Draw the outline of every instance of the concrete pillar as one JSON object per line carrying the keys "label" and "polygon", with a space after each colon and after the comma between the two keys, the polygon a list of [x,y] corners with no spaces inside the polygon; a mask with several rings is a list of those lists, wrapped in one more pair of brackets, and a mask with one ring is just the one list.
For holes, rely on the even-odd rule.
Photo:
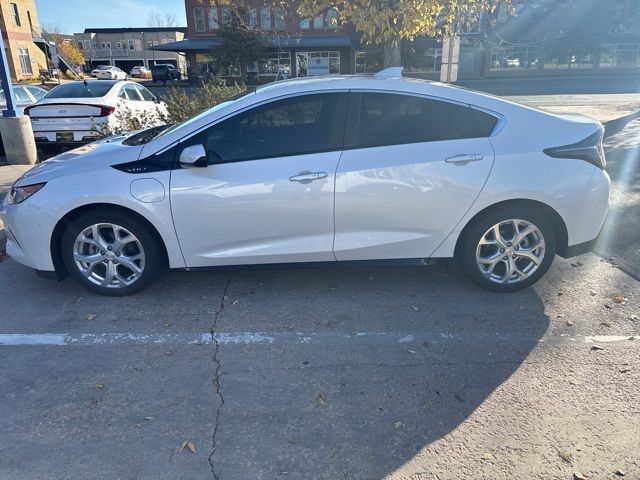
{"label": "concrete pillar", "polygon": [[6,158],[9,164],[35,164],[37,160],[37,152],[31,122],[29,116],[18,116],[16,117],[0,117],[0,133],[4,146]]}

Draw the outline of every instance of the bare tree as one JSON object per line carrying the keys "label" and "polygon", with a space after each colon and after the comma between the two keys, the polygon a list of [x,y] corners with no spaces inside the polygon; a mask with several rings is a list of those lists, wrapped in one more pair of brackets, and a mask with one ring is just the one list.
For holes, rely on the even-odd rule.
{"label": "bare tree", "polygon": [[42,31],[52,35],[64,35],[65,33],[64,28],[61,26],[60,22],[49,22],[45,23],[42,23],[41,26]]}
{"label": "bare tree", "polygon": [[147,17],[147,25],[153,27],[173,27],[177,25],[177,18],[175,14],[171,13],[165,13],[165,14],[154,11],[156,10],[151,10]]}

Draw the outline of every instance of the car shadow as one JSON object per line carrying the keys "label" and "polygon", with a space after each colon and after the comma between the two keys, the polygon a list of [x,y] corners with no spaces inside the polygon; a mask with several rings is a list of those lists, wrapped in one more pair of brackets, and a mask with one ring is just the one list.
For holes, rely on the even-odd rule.
{"label": "car shadow", "polygon": [[[50,421],[37,427],[41,457],[68,465],[67,475],[82,470],[77,458],[114,478],[135,471],[139,478],[171,478],[153,473],[180,473],[188,478],[207,478],[211,452],[211,464],[220,479],[274,478],[373,479],[389,475],[419,453],[421,449],[456,429],[520,367],[550,326],[544,305],[535,288],[508,295],[486,293],[467,281],[454,265],[442,265],[423,268],[362,268],[170,273],[136,297],[104,298],[83,291],[72,281],[57,282],[35,278],[27,268],[3,261],[0,269],[11,278],[13,292],[31,292],[27,302],[22,294],[5,297],[3,331],[64,333],[117,332],[149,333],[214,332],[241,337],[247,332],[262,332],[267,341],[223,341],[217,346],[172,346],[63,348],[50,353],[30,347],[12,351],[11,363],[30,386],[29,396],[21,400],[25,388],[14,390],[17,411],[41,398],[46,399]],[[13,448],[30,444],[25,435],[34,416],[26,410],[15,418]],[[188,456],[165,455],[183,438],[196,438],[199,463],[188,462]],[[73,412],[74,426],[70,432],[55,412]],[[22,464],[19,455],[6,452],[18,469],[29,473],[34,463]],[[95,448],[93,426],[102,425],[99,450]],[[132,428],[133,418],[154,417],[142,427]],[[141,434],[152,435],[153,441],[140,441]],[[95,383],[108,386],[91,394]],[[112,457],[122,461],[104,463]]]}
{"label": "car shadow", "polygon": [[455,267],[437,266],[428,268],[310,270],[289,271],[244,272],[232,273],[224,312],[219,316],[217,328],[226,332],[261,332],[274,338],[272,343],[231,345],[221,344],[218,354],[222,376],[219,383],[225,402],[221,413],[214,464],[224,479],[279,478],[373,479],[386,477],[418,454],[422,448],[452,432],[519,368],[550,326],[542,300],[533,289],[510,295],[488,294],[468,282]]}

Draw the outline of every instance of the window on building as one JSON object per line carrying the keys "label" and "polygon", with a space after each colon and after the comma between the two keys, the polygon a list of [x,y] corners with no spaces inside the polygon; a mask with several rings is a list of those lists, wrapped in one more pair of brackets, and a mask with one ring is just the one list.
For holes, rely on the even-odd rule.
{"label": "window on building", "polygon": [[361,50],[355,52],[355,74],[361,74],[368,73],[367,67],[366,56],[366,52]]}
{"label": "window on building", "polygon": [[274,11],[274,19],[275,29],[277,30],[281,30],[285,29],[285,14],[284,9],[280,8],[276,8]]}
{"label": "window on building", "polygon": [[602,46],[600,60],[600,68],[634,68],[640,66],[640,44],[606,44]]}
{"label": "window on building", "polygon": [[219,23],[218,12],[217,8],[213,7],[215,8],[210,8],[208,14],[208,22],[209,30],[211,31],[219,29]]}
{"label": "window on building", "polygon": [[222,7],[221,9],[222,23],[226,26],[231,25],[233,12],[232,11],[229,7]]}
{"label": "window on building", "polygon": [[128,42],[128,49],[131,51],[135,50],[135,43],[134,39],[129,39]]}
{"label": "window on building", "polygon": [[27,48],[19,48],[18,50],[21,69],[23,75],[31,75],[32,73],[31,59]]}
{"label": "window on building", "polygon": [[300,21],[300,29],[303,30],[309,30],[310,28],[310,18],[302,18]]}
{"label": "window on building", "polygon": [[336,8],[332,8],[327,11],[326,16],[326,25],[328,29],[333,30],[337,29],[338,27],[338,17]]}
{"label": "window on building", "polygon": [[260,19],[261,29],[265,31],[271,30],[272,29],[271,22],[271,9],[268,7],[264,7],[260,9]]}
{"label": "window on building", "polygon": [[[263,75],[276,75],[280,72],[283,72],[287,77],[291,76],[291,52],[277,52],[257,61],[257,73]],[[252,65],[253,70],[249,71],[256,71]]]}
{"label": "window on building", "polygon": [[296,53],[296,65],[297,69],[296,76],[301,77],[312,76],[316,76],[340,73],[340,53],[336,51],[320,51],[316,52],[300,52]]}
{"label": "window on building", "polygon": [[91,48],[91,42],[89,41],[84,41],[84,46],[85,50],[90,50]]}
{"label": "window on building", "polygon": [[242,113],[211,127],[195,137],[191,142],[203,144],[208,152],[214,152],[225,162],[297,155],[336,150],[342,148],[346,110],[346,93],[325,93],[307,95],[271,102]]}
{"label": "window on building", "polygon": [[30,11],[27,10],[27,16],[30,29],[31,30],[33,31],[33,25]]}
{"label": "window on building", "polygon": [[18,6],[16,3],[10,3],[10,8],[13,20],[15,26],[21,26],[21,24]]}
{"label": "window on building", "polygon": [[204,7],[194,7],[193,14],[194,12],[194,19],[195,29],[197,32],[201,32],[205,31],[205,24]]}
{"label": "window on building", "polygon": [[84,50],[84,42],[82,41],[78,41],[77,44],[77,46],[80,51]]}
{"label": "window on building", "polygon": [[324,27],[324,14],[320,14],[313,17],[313,28],[316,29],[323,29]]}
{"label": "window on building", "polygon": [[538,48],[529,46],[511,46],[507,47],[492,47],[490,70],[496,71],[501,70],[522,70],[537,69],[539,60]]}
{"label": "window on building", "polygon": [[346,148],[364,148],[415,143],[485,137],[487,135],[470,107],[436,100],[406,95],[379,93],[362,93],[360,97],[360,106],[354,138],[347,140]]}
{"label": "window on building", "polygon": [[134,40],[135,44],[135,50],[140,51],[142,50],[142,40],[140,39],[136,39]]}
{"label": "window on building", "polygon": [[250,28],[254,29],[258,27],[257,10],[255,8],[251,8],[248,13],[249,23]]}
{"label": "window on building", "polygon": [[121,41],[117,41],[119,42],[116,42],[116,48],[118,49],[122,49],[123,47],[123,43]]}

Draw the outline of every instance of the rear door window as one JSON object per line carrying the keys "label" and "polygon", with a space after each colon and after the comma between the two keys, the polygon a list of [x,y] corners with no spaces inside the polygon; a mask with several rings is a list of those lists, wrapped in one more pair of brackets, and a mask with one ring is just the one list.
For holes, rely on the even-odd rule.
{"label": "rear door window", "polygon": [[141,101],[143,100],[141,96],[136,87],[132,84],[128,84],[124,86],[124,91],[128,99],[134,101]]}
{"label": "rear door window", "polygon": [[352,102],[354,114],[350,118],[349,133],[346,148],[361,148],[473,138],[486,137],[486,133],[470,107],[438,100],[408,95],[381,93],[359,93],[354,95]]}
{"label": "rear door window", "polygon": [[144,101],[155,101],[156,97],[147,89],[141,85],[137,84],[135,86],[139,92],[142,97]]}

